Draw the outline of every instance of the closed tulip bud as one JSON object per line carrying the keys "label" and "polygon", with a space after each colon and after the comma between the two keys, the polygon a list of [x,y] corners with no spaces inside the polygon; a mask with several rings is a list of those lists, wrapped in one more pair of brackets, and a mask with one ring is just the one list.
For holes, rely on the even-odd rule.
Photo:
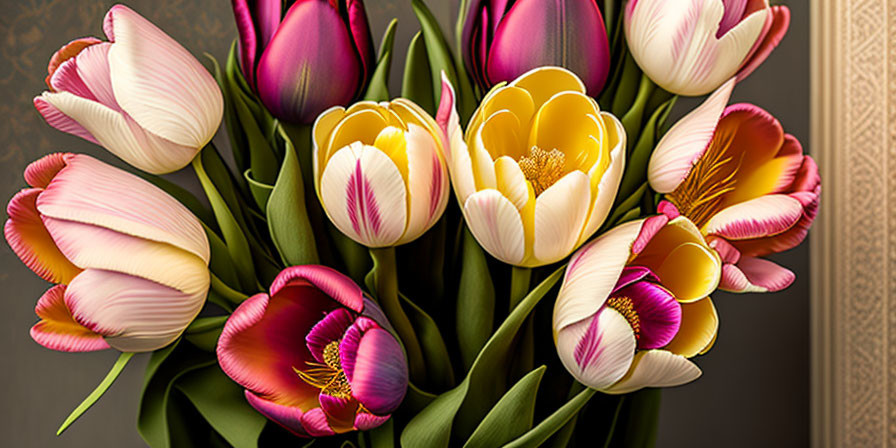
{"label": "closed tulip bud", "polygon": [[224,372],[245,389],[245,397],[253,408],[296,435],[303,437],[319,437],[359,430],[369,430],[386,422],[402,401],[408,387],[408,368],[403,350],[379,307],[365,295],[351,279],[328,267],[308,265],[286,268],[273,282],[270,292],[256,295],[243,302],[227,320],[217,346],[218,361]]}
{"label": "closed tulip bud", "polygon": [[60,130],[99,144],[134,167],[153,174],[169,173],[185,167],[216,133],[223,115],[223,97],[215,80],[191,54],[165,33],[134,11],[122,5],[116,5],[110,9],[105,18],[104,27],[108,42],[93,38],[78,39],[66,45],[54,54],[49,64],[47,82],[50,89],[34,99],[34,104],[48,124]]}
{"label": "closed tulip bud", "polygon": [[625,30],[629,50],[640,67],[656,84],[677,95],[698,96],[711,92],[731,78],[744,79],[764,61],[785,35],[789,25],[790,13],[786,6],[769,6],[768,0],[629,0],[624,10]]}
{"label": "closed tulip bud", "polygon": [[281,19],[281,0],[232,0],[233,8],[240,36],[241,65],[244,75],[268,110],[275,116],[287,122],[309,124],[323,111],[335,105],[344,105],[360,95],[374,70],[374,51],[365,10],[361,0],[296,0]]}
{"label": "closed tulip bud", "polygon": [[399,98],[387,103],[359,102],[348,108],[336,107],[320,115],[313,128],[314,183],[319,198],[329,218],[340,231],[358,243],[370,247],[386,247],[404,244],[415,240],[436,223],[447,206],[449,182],[441,132],[433,118],[411,101]]}
{"label": "closed tulip bud", "polygon": [[5,225],[5,237],[11,248],[27,266],[44,279],[57,284],[45,293],[38,302],[36,312],[41,319],[31,330],[32,339],[53,350],[76,352],[112,348],[126,352],[152,351],[168,345],[178,337],[201,310],[210,284],[208,266],[210,251],[206,235],[199,221],[180,203],[153,185],[131,174],[85,155],[51,154],[29,165],[24,176],[30,186],[13,197],[7,208],[9,218]]}
{"label": "closed tulip bud", "polygon": [[487,90],[499,82],[510,81],[535,68],[543,66],[559,66],[569,69],[581,78],[589,95],[596,96],[603,88],[608,75],[610,63],[610,51],[604,20],[595,0],[519,0],[512,2],[505,0],[474,0],[470,4],[462,35],[462,51],[467,69],[483,90]]}

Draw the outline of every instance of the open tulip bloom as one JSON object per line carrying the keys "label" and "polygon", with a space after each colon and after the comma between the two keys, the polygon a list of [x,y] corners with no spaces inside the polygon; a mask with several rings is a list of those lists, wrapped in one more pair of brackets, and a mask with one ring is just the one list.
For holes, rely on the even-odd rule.
{"label": "open tulip bloom", "polygon": [[[59,434],[100,399],[136,352],[150,352],[138,418],[139,432],[149,446],[278,446],[361,447],[538,446],[593,436],[597,427],[609,430],[595,445],[645,438],[653,430],[630,423],[657,421],[654,411],[660,388],[685,385],[701,377],[700,357],[714,346],[722,319],[713,302],[716,292],[778,292],[794,282],[794,273],[766,258],[800,245],[819,211],[820,169],[776,118],[754,104],[727,104],[737,83],[763,62],[787,31],[790,11],[765,0],[630,0],[623,2],[520,0],[464,0],[456,31],[456,54],[423,0],[410,2],[422,28],[408,48],[400,97],[389,89],[395,26],[389,25],[376,56],[363,0],[231,0],[238,35],[226,65],[210,59],[211,72],[163,31],[125,5],[112,6],[102,23],[107,40],[84,38],[67,43],[49,59],[47,89],[33,103],[48,124],[106,149],[140,172],[141,177],[83,154],[56,153],[37,158],[23,172],[27,186],[9,201],[4,235],[13,252],[37,275],[52,284],[36,302],[31,338],[48,349],[69,352],[117,349],[119,358],[103,381],[63,423]],[[666,120],[677,95],[708,95],[703,103],[670,127]],[[189,166],[194,170],[205,198],[158,176]],[[223,155],[211,141],[223,120],[231,145]],[[640,404],[621,406],[627,393]],[[595,422],[596,415],[616,415],[611,421]],[[551,329],[542,324],[552,308]]]}

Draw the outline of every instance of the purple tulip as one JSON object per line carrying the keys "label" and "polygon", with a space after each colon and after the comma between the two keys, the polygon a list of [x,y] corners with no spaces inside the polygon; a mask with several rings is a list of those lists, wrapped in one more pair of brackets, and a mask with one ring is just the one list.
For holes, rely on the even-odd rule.
{"label": "purple tulip", "polygon": [[374,52],[366,14],[361,0],[296,0],[281,19],[281,0],[231,0],[240,36],[241,63],[244,75],[263,103],[273,115],[288,122],[309,124],[328,107],[347,104],[362,92],[374,68]]}
{"label": "purple tulip", "polygon": [[603,18],[595,0],[518,0],[514,3],[507,0],[472,0],[463,31],[463,50],[465,63],[472,76],[484,90],[500,82],[512,80],[534,68],[542,66],[561,66],[574,72],[584,81],[588,94],[594,96],[600,93],[608,76],[610,60],[609,45]]}

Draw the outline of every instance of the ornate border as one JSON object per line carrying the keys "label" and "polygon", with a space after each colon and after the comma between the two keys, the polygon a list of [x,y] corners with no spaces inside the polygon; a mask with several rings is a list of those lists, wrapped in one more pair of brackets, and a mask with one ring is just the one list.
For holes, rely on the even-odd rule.
{"label": "ornate border", "polygon": [[817,447],[875,447],[896,446],[896,387],[891,387],[891,380],[896,379],[896,331],[890,331],[896,324],[896,0],[814,0],[812,6],[812,151],[824,173],[823,205],[811,237],[812,269],[812,446]]}

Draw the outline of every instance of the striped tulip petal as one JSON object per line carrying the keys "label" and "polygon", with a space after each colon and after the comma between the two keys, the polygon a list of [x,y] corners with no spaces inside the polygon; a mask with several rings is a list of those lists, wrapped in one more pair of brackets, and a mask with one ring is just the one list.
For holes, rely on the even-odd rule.
{"label": "striped tulip petal", "polygon": [[198,314],[205,302],[206,291],[190,294],[147,280],[121,273],[88,268],[76,277],[65,290],[65,302],[75,321],[94,332],[103,335],[110,346],[122,352],[140,352],[157,350],[173,342]]}
{"label": "striped tulip petal", "polygon": [[722,271],[722,278],[719,288],[731,292],[776,292],[787,288],[794,282],[795,276],[791,271],[765,259],[750,257],[742,257],[737,264],[725,264]]}
{"label": "striped tulip petal", "polygon": [[702,373],[698,367],[683,356],[677,355],[664,350],[650,350],[638,352],[635,356],[630,370],[623,378],[611,387],[602,391],[611,394],[623,394],[631,392],[647,387],[673,387],[688,383],[698,378]]}
{"label": "striped tulip petal", "polygon": [[607,388],[623,377],[630,367],[636,349],[636,339],[629,322],[615,309],[606,308],[595,315],[563,328],[556,335],[557,350],[561,360],[568,371],[579,381],[589,387],[601,390]]}
{"label": "striped tulip petal", "polygon": [[404,181],[398,169],[390,158],[377,148],[357,142],[336,152],[328,162],[321,177],[320,192],[321,200],[331,220],[340,231],[359,243],[371,247],[381,247],[394,245],[404,233],[407,219],[407,193]]}
{"label": "striped tulip petal", "polygon": [[432,135],[421,127],[411,123],[409,130],[405,133],[407,154],[407,185],[409,205],[407,227],[400,243],[410,242],[433,226],[442,215],[447,205],[449,194],[449,181],[447,169],[444,162],[440,156],[437,144]]}
{"label": "striped tulip petal", "polygon": [[537,197],[535,208],[533,254],[539,264],[553,263],[563,258],[573,251],[579,240],[580,234],[585,225],[591,205],[590,182],[588,176],[580,171],[574,171],[565,176]]}
{"label": "striped tulip petal", "polygon": [[56,285],[48,290],[38,301],[35,312],[42,319],[30,329],[31,338],[39,344],[52,350],[71,352],[81,352],[101,350],[109,348],[109,344],[103,339],[102,335],[96,333],[78,323],[73,317],[64,300],[66,285]]}
{"label": "striped tulip petal", "polygon": [[24,174],[24,178],[29,185],[35,188],[45,189],[55,177],[67,164],[66,159],[71,157],[71,153],[52,153],[41,158],[29,164],[26,168]]}
{"label": "striped tulip petal", "polygon": [[55,283],[68,284],[81,270],[68,259],[60,250],[47,230],[37,210],[36,200],[43,190],[36,188],[23,190],[15,195],[10,201],[7,207],[7,213],[9,217],[4,226],[4,235],[9,245],[23,263],[43,279]]}
{"label": "striped tulip petal", "polygon": [[355,416],[354,428],[361,431],[364,431],[378,427],[387,421],[392,417],[390,415],[380,416],[364,412],[360,412]]}
{"label": "striped tulip petal", "polygon": [[675,354],[690,358],[708,351],[717,334],[719,324],[718,315],[711,299],[707,297],[696,302],[681,304],[681,326],[674,338],[664,349]]}
{"label": "striped tulip petal", "polygon": [[311,437],[321,437],[333,435],[336,433],[335,432],[329,423],[326,413],[320,408],[313,408],[302,414],[301,421],[303,427]]}
{"label": "striped tulip petal", "polygon": [[[408,382],[408,373],[403,351],[397,340],[388,332],[381,328],[371,328],[362,334],[358,343],[351,378],[352,394],[366,409],[375,414],[389,414],[399,407],[404,397]],[[346,356],[353,356],[350,352]]]}
{"label": "striped tulip petal", "polygon": [[785,6],[776,5],[770,7],[770,14],[766,24],[766,29],[762,38],[754,47],[752,54],[737,74],[738,81],[743,80],[762,64],[785,36],[788,30],[790,22],[790,10]]}
{"label": "striped tulip petal", "polygon": [[800,219],[803,213],[802,204],[797,200],[787,195],[778,194],[764,196],[727,207],[712,217],[703,230],[708,234],[721,236],[729,240],[737,240],[759,238],[777,235],[793,227]]}
{"label": "striped tulip petal", "polygon": [[490,189],[477,192],[468,197],[463,208],[467,223],[471,232],[487,252],[496,258],[510,264],[518,264],[522,262],[526,254],[525,238],[523,224],[519,212],[510,200],[496,190]]}

